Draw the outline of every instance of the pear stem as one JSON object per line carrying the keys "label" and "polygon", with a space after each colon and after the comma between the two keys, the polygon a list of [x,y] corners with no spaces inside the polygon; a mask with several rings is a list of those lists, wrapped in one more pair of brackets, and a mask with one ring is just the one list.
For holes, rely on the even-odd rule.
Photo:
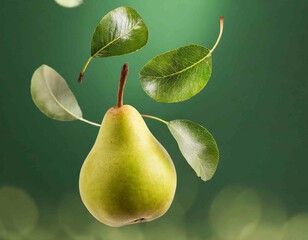
{"label": "pear stem", "polygon": [[78,83],[82,83],[83,81],[84,74],[89,64],[93,58],[93,56],[89,57],[89,58],[83,68],[79,75],[78,79]]}
{"label": "pear stem", "polygon": [[167,125],[170,123],[160,118],[153,116],[144,114],[140,114],[143,116],[141,117],[149,118],[159,121]]}
{"label": "pear stem", "polygon": [[121,71],[119,83],[118,94],[117,106],[115,107],[119,108],[123,106],[123,99],[124,89],[128,74],[128,65],[129,64],[125,63],[122,68]]}

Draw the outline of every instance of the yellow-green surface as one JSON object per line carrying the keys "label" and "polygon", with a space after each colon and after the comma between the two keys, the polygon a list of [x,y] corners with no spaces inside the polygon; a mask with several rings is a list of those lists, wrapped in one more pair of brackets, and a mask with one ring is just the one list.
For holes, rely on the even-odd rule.
{"label": "yellow-green surface", "polygon": [[106,224],[112,226],[121,226],[129,224],[154,220],[164,214],[169,208],[172,202],[176,188],[176,172],[172,160],[167,152],[150,132],[140,114],[136,109],[128,105],[125,105],[119,108],[112,108],[106,113],[96,140],[94,145],[86,159],[82,167],[80,174],[79,187],[82,200],[88,209],[97,219]]}
{"label": "yellow-green surface", "polygon": [[[8,239],[21,239],[20,234],[32,233],[32,239],[178,239],[192,239],[223,240],[235,236],[239,239],[259,240],[268,239],[304,239],[307,234],[308,191],[307,108],[308,103],[307,88],[307,0],[256,1],[236,0],[145,0],[87,0],[79,7],[71,9],[63,8],[51,0],[1,0],[0,11],[0,70],[0,233]],[[98,128],[79,122],[60,122],[49,119],[38,110],[32,101],[30,93],[30,81],[34,70],[45,63],[57,70],[67,81],[76,98],[86,118],[99,123],[108,109],[116,104],[116,95],[120,70],[124,62],[129,62],[130,72],[125,91],[124,103],[132,105],[141,113],[155,115],[165,120],[189,119],[206,127],[214,136],[220,151],[220,162],[215,176],[208,182],[201,181],[182,156],[167,127],[153,120],[146,120],[148,127],[170,154],[177,170],[178,183],[174,201],[168,212],[162,217],[152,222],[132,225],[117,229],[105,227],[93,218],[84,207],[79,196],[78,183],[80,169],[98,134]],[[143,92],[138,76],[142,66],[156,55],[189,44],[199,44],[211,49],[217,38],[220,14],[225,17],[224,34],[218,47],[213,54],[213,70],[211,78],[203,91],[188,102],[170,104],[156,103]],[[92,34],[101,18],[112,9],[123,5],[134,7],[143,18],[149,29],[149,42],[144,48],[133,54],[105,59],[94,59],[89,66],[83,86],[76,83],[79,73],[90,54]]]}

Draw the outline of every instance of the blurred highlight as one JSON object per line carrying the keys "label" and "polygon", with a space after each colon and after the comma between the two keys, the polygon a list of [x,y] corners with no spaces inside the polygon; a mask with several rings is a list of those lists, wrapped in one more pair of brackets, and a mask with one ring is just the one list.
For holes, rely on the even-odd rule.
{"label": "blurred highlight", "polygon": [[[120,228],[114,228],[108,227],[95,220],[84,207],[78,194],[69,194],[64,196],[56,209],[50,206],[38,207],[30,195],[21,189],[7,186],[0,188],[0,239],[13,240],[29,239],[34,240],[57,240],[61,239],[82,240],[154,240],[158,239],[197,240],[288,240],[306,240],[308,235],[308,213],[299,213],[294,216],[287,216],[287,210],[283,203],[275,196],[270,193],[260,191],[240,185],[227,186],[217,193],[209,208],[204,211],[200,211],[200,216],[196,216],[192,222],[187,223],[189,213],[196,201],[198,193],[197,183],[189,183],[191,195],[178,194],[169,212],[163,217],[153,222],[133,225]],[[187,226],[193,226],[193,232]]]}
{"label": "blurred highlight", "polygon": [[39,213],[36,205],[31,197],[27,193],[20,189],[9,187],[2,187],[0,190],[0,239],[18,239],[19,235],[21,237],[29,234],[36,228],[38,221]]}
{"label": "blurred highlight", "polygon": [[77,7],[83,3],[83,0],[55,0],[56,3],[63,7],[70,8],[72,8]]}

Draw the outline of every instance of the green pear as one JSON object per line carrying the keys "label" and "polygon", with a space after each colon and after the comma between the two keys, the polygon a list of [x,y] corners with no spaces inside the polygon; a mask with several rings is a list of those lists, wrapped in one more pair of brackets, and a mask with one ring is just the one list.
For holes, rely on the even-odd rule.
{"label": "green pear", "polygon": [[[122,97],[125,81],[122,81],[121,91],[117,107],[114,107],[108,110],[104,117],[95,143],[87,157],[81,169],[79,184],[81,198],[86,207],[93,216],[98,220],[107,225],[115,227],[141,222],[151,221],[163,215],[169,208],[173,200],[176,188],[176,172],[172,161],[168,153],[152,134],[149,130],[139,112],[131,106],[127,105],[122,105]],[[127,74],[127,64],[126,66],[126,76]]]}

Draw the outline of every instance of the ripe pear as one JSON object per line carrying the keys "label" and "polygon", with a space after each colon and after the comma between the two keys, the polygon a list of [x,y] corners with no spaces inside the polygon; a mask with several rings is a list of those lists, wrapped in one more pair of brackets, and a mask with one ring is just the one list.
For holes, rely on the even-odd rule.
{"label": "ripe pear", "polygon": [[[176,188],[176,172],[172,161],[168,153],[152,134],[146,125],[141,115],[134,107],[127,105],[122,105],[122,97],[125,80],[120,85],[118,104],[117,107],[110,108],[105,115],[96,140],[81,169],[79,182],[80,194],[83,202],[91,214],[98,220],[107,225],[115,227],[141,222],[151,221],[163,215],[169,208],[173,200]],[[121,79],[126,78],[128,68],[124,65],[122,71]]]}

